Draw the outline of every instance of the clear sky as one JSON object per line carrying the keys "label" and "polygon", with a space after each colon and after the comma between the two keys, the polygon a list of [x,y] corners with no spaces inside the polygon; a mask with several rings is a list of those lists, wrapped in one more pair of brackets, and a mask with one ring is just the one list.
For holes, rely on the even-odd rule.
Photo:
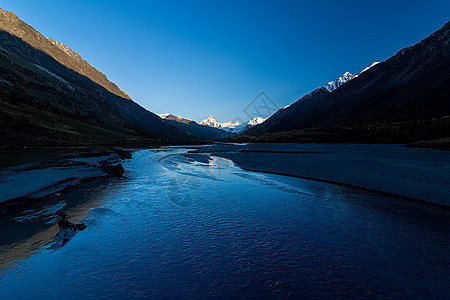
{"label": "clear sky", "polygon": [[348,71],[356,73],[373,62],[385,60],[404,47],[414,45],[449,21],[450,0],[371,1],[322,0],[308,1],[188,1],[54,0],[0,0],[0,7],[12,12],[43,34],[66,44],[106,75],[138,103],[153,112],[178,114],[198,121],[212,115],[222,122],[245,116],[243,109],[263,90],[279,107],[289,104],[305,94]]}

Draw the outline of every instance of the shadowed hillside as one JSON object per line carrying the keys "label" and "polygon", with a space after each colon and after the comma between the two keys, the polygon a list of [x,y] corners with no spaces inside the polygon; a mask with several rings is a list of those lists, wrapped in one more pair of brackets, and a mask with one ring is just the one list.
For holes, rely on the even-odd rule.
{"label": "shadowed hillside", "polygon": [[[5,18],[0,23],[0,131],[2,147],[19,146],[91,145],[108,145],[141,144],[192,140],[191,136],[185,134],[167,122],[128,99],[117,95],[121,93],[116,86],[105,79],[106,88],[85,76],[62,64],[52,56],[32,46],[20,38],[4,30]],[[71,55],[62,51],[47,39],[43,43],[41,35],[9,13],[2,12],[2,16],[7,16],[18,26],[5,26],[14,28],[33,44],[40,40],[44,45],[52,45],[56,56],[67,56],[68,65],[73,60]],[[101,74],[93,68],[85,66],[87,71]],[[109,91],[115,87],[117,88],[116,93]],[[82,61],[80,66],[88,63]]]}
{"label": "shadowed hillside", "polygon": [[305,142],[323,141],[337,142],[341,141],[374,142],[415,142],[423,140],[442,139],[450,136],[450,46],[449,41],[450,21],[438,31],[414,46],[400,50],[396,55],[362,73],[356,78],[344,84],[329,94],[321,93],[317,90],[301,99],[286,109],[286,111],[280,110],[265,122],[233,139],[234,140]]}

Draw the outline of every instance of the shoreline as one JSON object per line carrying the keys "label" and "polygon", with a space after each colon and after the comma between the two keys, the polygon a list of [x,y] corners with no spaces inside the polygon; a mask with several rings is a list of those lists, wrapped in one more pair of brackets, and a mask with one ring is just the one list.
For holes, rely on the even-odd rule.
{"label": "shoreline", "polygon": [[[74,190],[86,184],[110,177],[121,177],[124,171],[122,165],[123,161],[131,158],[133,150],[127,150],[119,148],[102,149],[84,148],[64,148],[54,152],[43,152],[41,148],[31,155],[29,151],[13,156],[8,167],[3,167],[0,172],[0,215],[5,216],[27,208]],[[5,151],[0,155],[5,158]]]}
{"label": "shoreline", "polygon": [[243,170],[280,175],[333,184],[393,196],[418,203],[422,203],[449,209],[450,205],[450,191],[448,187],[450,180],[450,152],[433,149],[411,148],[406,145],[338,144],[257,144],[242,145],[216,145],[212,147],[200,147],[192,153],[205,153],[230,159]]}
{"label": "shoreline", "polygon": [[224,158],[229,159],[234,163],[240,168],[246,171],[284,176],[302,179],[319,182],[331,184],[344,187],[358,189],[360,190],[387,196],[390,196],[417,203],[422,204],[428,205],[448,210],[450,210],[450,205],[448,205],[432,202],[418,198],[410,197],[375,189],[351,184],[342,182],[323,179],[304,176],[272,171],[267,171],[248,168],[245,168],[234,159],[228,156],[216,153],[210,155]]}

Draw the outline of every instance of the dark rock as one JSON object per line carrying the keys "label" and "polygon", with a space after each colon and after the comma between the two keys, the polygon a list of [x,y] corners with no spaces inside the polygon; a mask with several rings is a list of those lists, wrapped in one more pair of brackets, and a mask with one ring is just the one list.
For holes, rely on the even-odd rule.
{"label": "dark rock", "polygon": [[123,167],[119,162],[118,164],[112,165],[103,165],[102,168],[103,171],[109,175],[107,176],[116,177],[121,177],[125,171]]}
{"label": "dark rock", "polygon": [[132,157],[132,152],[121,149],[116,149],[115,148],[114,153],[120,157],[118,158],[125,159],[131,159]]}
{"label": "dark rock", "polygon": [[87,227],[84,223],[76,224],[72,223],[67,220],[67,214],[60,214],[61,218],[58,224],[62,230],[71,230],[75,231],[77,230],[82,231],[86,229]]}
{"label": "dark rock", "polygon": [[72,224],[67,220],[67,214],[61,214],[60,216],[61,218],[59,222],[58,223],[58,224],[61,228],[66,229],[70,228]]}
{"label": "dark rock", "polygon": [[88,226],[83,223],[79,223],[81,224],[75,224],[76,229],[79,229],[77,230],[82,231],[86,229],[87,227]]}

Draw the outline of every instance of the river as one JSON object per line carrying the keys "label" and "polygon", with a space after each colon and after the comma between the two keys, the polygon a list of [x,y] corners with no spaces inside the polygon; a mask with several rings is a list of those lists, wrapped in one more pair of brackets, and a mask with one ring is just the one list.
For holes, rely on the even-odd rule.
{"label": "river", "polygon": [[[131,159],[123,163],[126,172],[122,178],[103,180],[86,184],[47,203],[0,221],[0,294],[2,299],[27,298],[31,299],[46,298],[84,299],[104,297],[121,298],[340,298],[444,298],[450,295],[449,241],[450,211],[442,208],[357,189],[285,176],[244,171],[228,159],[201,154],[186,154],[188,150],[183,148],[137,150]],[[57,211],[65,211],[72,222],[87,224],[85,230],[62,236],[57,223]]]}

